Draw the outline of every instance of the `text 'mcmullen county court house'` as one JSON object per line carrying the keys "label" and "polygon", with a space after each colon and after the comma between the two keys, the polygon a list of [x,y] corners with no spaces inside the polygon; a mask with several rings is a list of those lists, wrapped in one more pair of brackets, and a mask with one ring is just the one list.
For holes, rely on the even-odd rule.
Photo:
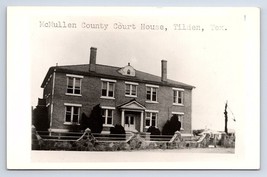
{"label": "text 'mcmullen county court house'", "polygon": [[167,79],[167,60],[161,60],[162,66],[161,77],[136,70],[129,64],[124,67],[118,67],[96,64],[97,49],[91,46],[90,53],[90,60],[89,64],[77,65],[59,66],[51,67],[45,77],[41,86],[43,89],[43,97],[48,111],[49,131],[56,132],[67,132],[71,130],[71,127],[79,125],[83,113],[89,116],[92,110],[96,105],[100,105],[102,112],[102,118],[104,122],[102,133],[108,133],[110,128],[117,124],[122,125],[126,131],[142,132],[146,132],[151,125],[159,128],[162,132],[162,128],[166,122],[172,115],[176,114],[181,122],[181,127],[182,133],[191,133],[192,120],[191,116],[192,108],[192,92],[193,86]]}

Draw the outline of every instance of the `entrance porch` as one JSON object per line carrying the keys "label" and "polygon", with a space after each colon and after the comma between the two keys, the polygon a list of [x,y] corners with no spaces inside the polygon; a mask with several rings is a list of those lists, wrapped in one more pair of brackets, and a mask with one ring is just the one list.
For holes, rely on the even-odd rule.
{"label": "entrance porch", "polygon": [[125,131],[139,132],[143,132],[144,130],[144,113],[146,108],[135,100],[133,100],[120,106],[119,107],[121,111],[121,125],[124,127]]}

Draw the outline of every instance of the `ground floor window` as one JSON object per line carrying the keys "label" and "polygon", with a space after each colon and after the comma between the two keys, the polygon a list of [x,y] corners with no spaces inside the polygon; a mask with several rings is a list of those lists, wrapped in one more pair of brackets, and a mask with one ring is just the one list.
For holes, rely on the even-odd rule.
{"label": "ground floor window", "polygon": [[114,110],[112,109],[102,108],[102,114],[103,124],[106,125],[110,126],[113,125],[113,114]]}
{"label": "ground floor window", "polygon": [[80,106],[69,105],[65,105],[65,123],[74,124],[79,124],[80,114]]}
{"label": "ground floor window", "polygon": [[148,128],[151,126],[153,126],[157,127],[157,121],[158,113],[156,112],[146,112],[145,123],[145,127]]}
{"label": "ground floor window", "polygon": [[180,112],[173,112],[172,115],[177,115],[178,119],[179,122],[180,120],[181,124],[181,130],[184,130],[184,113]]}

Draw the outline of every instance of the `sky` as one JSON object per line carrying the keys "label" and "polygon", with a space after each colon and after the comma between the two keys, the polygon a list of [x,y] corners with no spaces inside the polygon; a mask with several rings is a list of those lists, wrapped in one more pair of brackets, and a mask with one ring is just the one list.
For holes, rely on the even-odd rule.
{"label": "sky", "polygon": [[[31,71],[31,105],[36,106],[38,98],[42,98],[42,93],[41,84],[49,68],[49,67],[57,65],[89,64],[90,47],[97,47],[97,63],[101,64],[121,67],[126,66],[129,61],[135,69],[160,76],[161,74],[161,59],[167,60],[167,78],[195,86],[192,97],[192,123],[193,129],[206,128],[218,130],[224,130],[224,107],[227,100],[231,111],[228,110],[229,121],[228,127],[232,129],[236,128],[241,119],[245,117],[245,103],[247,66],[244,59],[245,51],[247,47],[244,43],[245,34],[244,25],[244,17],[239,14],[217,12],[212,15],[203,11],[192,13],[188,13],[184,11],[177,15],[169,13],[160,16],[147,14],[123,16],[116,14],[113,16],[94,16],[89,12],[80,13],[80,15],[74,15],[66,13],[55,15],[38,15],[33,18],[30,23],[31,27],[29,45],[30,45]],[[73,29],[51,28],[40,27],[40,21],[45,22],[66,22],[75,23],[78,27]],[[141,24],[149,24],[162,25],[168,30],[140,30]],[[106,30],[100,29],[82,28],[83,21],[87,24],[109,24]],[[174,30],[174,24],[184,24],[189,28],[195,25],[205,30]],[[136,30],[128,29],[122,30],[114,28],[116,24],[130,25],[135,24]],[[232,121],[235,117],[236,122]],[[216,30],[213,25],[217,26]]]}

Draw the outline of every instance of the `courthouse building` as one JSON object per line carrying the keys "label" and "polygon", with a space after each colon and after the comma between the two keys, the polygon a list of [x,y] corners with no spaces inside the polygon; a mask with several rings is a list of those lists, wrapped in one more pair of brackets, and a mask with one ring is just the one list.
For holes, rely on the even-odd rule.
{"label": "courthouse building", "polygon": [[54,66],[49,69],[45,77],[41,86],[43,89],[43,102],[45,102],[49,123],[49,130],[56,132],[66,132],[72,130],[72,126],[79,126],[81,119],[83,113],[89,116],[92,110],[96,105],[100,105],[102,110],[103,128],[103,133],[109,133],[109,128],[118,124],[122,125],[126,131],[145,132],[151,125],[159,128],[162,132],[162,128],[166,122],[172,115],[176,114],[181,122],[181,129],[182,133],[191,133],[192,125],[192,92],[193,86],[176,81],[171,80],[167,78],[167,60],[161,60],[161,76],[154,75],[141,71],[136,70],[130,63],[123,67],[118,67],[96,64],[97,49],[91,46],[89,64],[62,66]]}

